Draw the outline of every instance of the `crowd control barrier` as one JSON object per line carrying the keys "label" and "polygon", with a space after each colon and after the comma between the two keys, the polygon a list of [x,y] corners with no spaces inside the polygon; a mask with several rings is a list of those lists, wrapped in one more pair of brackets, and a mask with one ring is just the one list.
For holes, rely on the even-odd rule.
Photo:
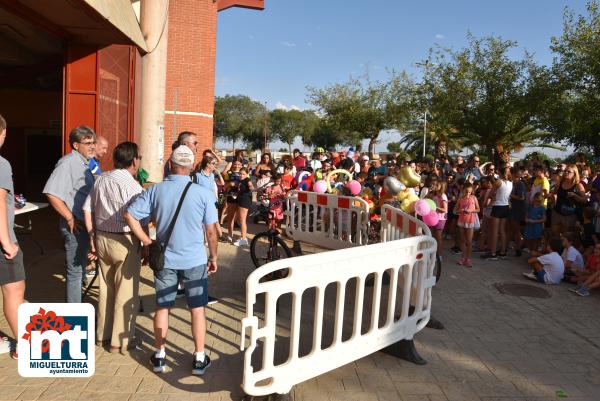
{"label": "crowd control barrier", "polygon": [[431,236],[430,228],[421,220],[389,205],[383,205],[381,213],[381,241],[386,242],[411,237],[418,235],[424,235]]}
{"label": "crowd control barrier", "polygon": [[[419,224],[419,220],[391,207],[385,207],[385,223],[381,233],[386,233],[386,241],[381,243],[302,256],[272,262],[252,272],[246,282],[246,316],[242,321],[241,348],[245,352],[244,360],[243,388],[247,395],[262,396],[274,393],[287,394],[294,385],[332,370],[404,340],[409,340],[428,323],[431,310],[431,291],[435,283],[434,269],[436,256],[436,244],[427,227]],[[298,193],[300,199],[289,202],[295,206],[321,204],[309,200],[309,193]],[[279,279],[267,281],[277,271],[284,272]],[[281,336],[281,319],[286,321],[285,336]],[[310,294],[315,302],[303,302],[305,294]],[[290,308],[282,307],[281,300],[289,301]],[[295,214],[287,217],[294,221]]]}
{"label": "crowd control barrier", "polygon": [[291,191],[287,198],[286,222],[285,233],[295,241],[302,241],[331,249],[340,249],[367,244],[368,238],[368,229],[369,207],[366,201],[357,197],[299,191]]}

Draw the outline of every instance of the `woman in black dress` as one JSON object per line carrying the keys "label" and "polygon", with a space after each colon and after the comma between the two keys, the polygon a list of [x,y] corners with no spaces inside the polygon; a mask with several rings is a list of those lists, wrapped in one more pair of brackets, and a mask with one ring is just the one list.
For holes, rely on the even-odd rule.
{"label": "woman in black dress", "polygon": [[247,233],[247,219],[248,211],[252,205],[252,195],[253,185],[250,179],[248,171],[245,167],[239,170],[240,178],[236,185],[235,194],[235,201],[237,206],[234,213],[229,214],[229,234],[231,238],[232,236],[235,218],[237,217],[240,226],[241,238],[234,242],[234,245],[239,246],[248,246]]}

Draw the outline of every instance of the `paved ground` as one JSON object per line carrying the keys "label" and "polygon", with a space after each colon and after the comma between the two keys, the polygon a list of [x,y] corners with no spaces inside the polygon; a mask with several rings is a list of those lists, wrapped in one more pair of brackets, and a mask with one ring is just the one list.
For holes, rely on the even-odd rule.
{"label": "paved ground", "polygon": [[[469,270],[453,264],[454,257],[446,252],[443,278],[434,291],[433,304],[434,315],[446,325],[445,331],[426,329],[416,336],[418,351],[429,363],[425,366],[417,366],[382,353],[376,353],[298,386],[293,390],[296,400],[357,400],[361,401],[430,400],[556,400],[559,389],[571,400],[600,400],[600,297],[580,298],[567,291],[568,286],[546,287],[552,296],[545,299],[501,295],[493,285],[500,282],[526,283],[521,277],[525,261],[512,258],[506,261],[476,263],[473,269]],[[220,271],[211,281],[211,291],[223,300],[208,309],[209,333],[207,344],[214,365],[202,379],[189,374],[190,354],[192,343],[189,331],[189,316],[181,302],[173,311],[168,347],[169,373],[158,376],[149,371],[148,357],[150,352],[151,318],[153,295],[150,270],[144,267],[141,291],[145,312],[138,317],[138,332],[143,341],[142,349],[127,355],[111,354],[97,347],[96,375],[88,379],[40,379],[20,378],[15,363],[5,355],[0,355],[0,400],[17,399],[104,400],[236,400],[241,398],[242,355],[239,350],[240,319],[244,313],[244,279],[252,269],[248,250],[222,245],[220,249]],[[45,254],[41,255],[27,236],[21,240],[25,252],[28,277],[27,300],[62,302],[64,292],[61,244],[52,213],[39,212],[34,215],[35,237],[44,245]],[[0,319],[0,330],[7,331],[6,321]]]}

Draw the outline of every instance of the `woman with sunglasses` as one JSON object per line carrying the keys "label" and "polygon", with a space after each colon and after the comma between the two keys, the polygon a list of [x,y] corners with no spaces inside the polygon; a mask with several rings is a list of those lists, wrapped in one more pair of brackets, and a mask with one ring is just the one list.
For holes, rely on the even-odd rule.
{"label": "woman with sunglasses", "polygon": [[575,164],[568,164],[565,169],[562,178],[552,194],[555,200],[552,215],[552,231],[556,234],[564,232],[573,231],[577,221],[577,209],[587,202],[587,198],[584,187],[581,183],[578,169]]}

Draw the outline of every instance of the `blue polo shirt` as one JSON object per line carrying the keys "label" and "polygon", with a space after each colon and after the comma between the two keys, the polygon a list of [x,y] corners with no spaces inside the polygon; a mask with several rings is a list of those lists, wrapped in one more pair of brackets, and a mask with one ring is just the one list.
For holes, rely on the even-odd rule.
{"label": "blue polo shirt", "polygon": [[197,183],[201,186],[208,189],[214,196],[216,184],[214,174],[210,173],[211,174],[207,175],[201,170],[195,173],[195,174],[197,178]]}
{"label": "blue polo shirt", "polygon": [[[191,185],[185,198],[165,253],[165,268],[181,270],[189,269],[207,263],[207,257],[204,242],[203,224],[209,225],[217,222],[218,216],[214,201],[214,195],[207,189],[199,185]],[[158,240],[164,242],[168,227],[173,217],[182,193],[190,179],[188,175],[169,175],[164,181],[153,186],[139,196],[128,209],[128,213],[138,221],[151,216],[155,222]]]}

